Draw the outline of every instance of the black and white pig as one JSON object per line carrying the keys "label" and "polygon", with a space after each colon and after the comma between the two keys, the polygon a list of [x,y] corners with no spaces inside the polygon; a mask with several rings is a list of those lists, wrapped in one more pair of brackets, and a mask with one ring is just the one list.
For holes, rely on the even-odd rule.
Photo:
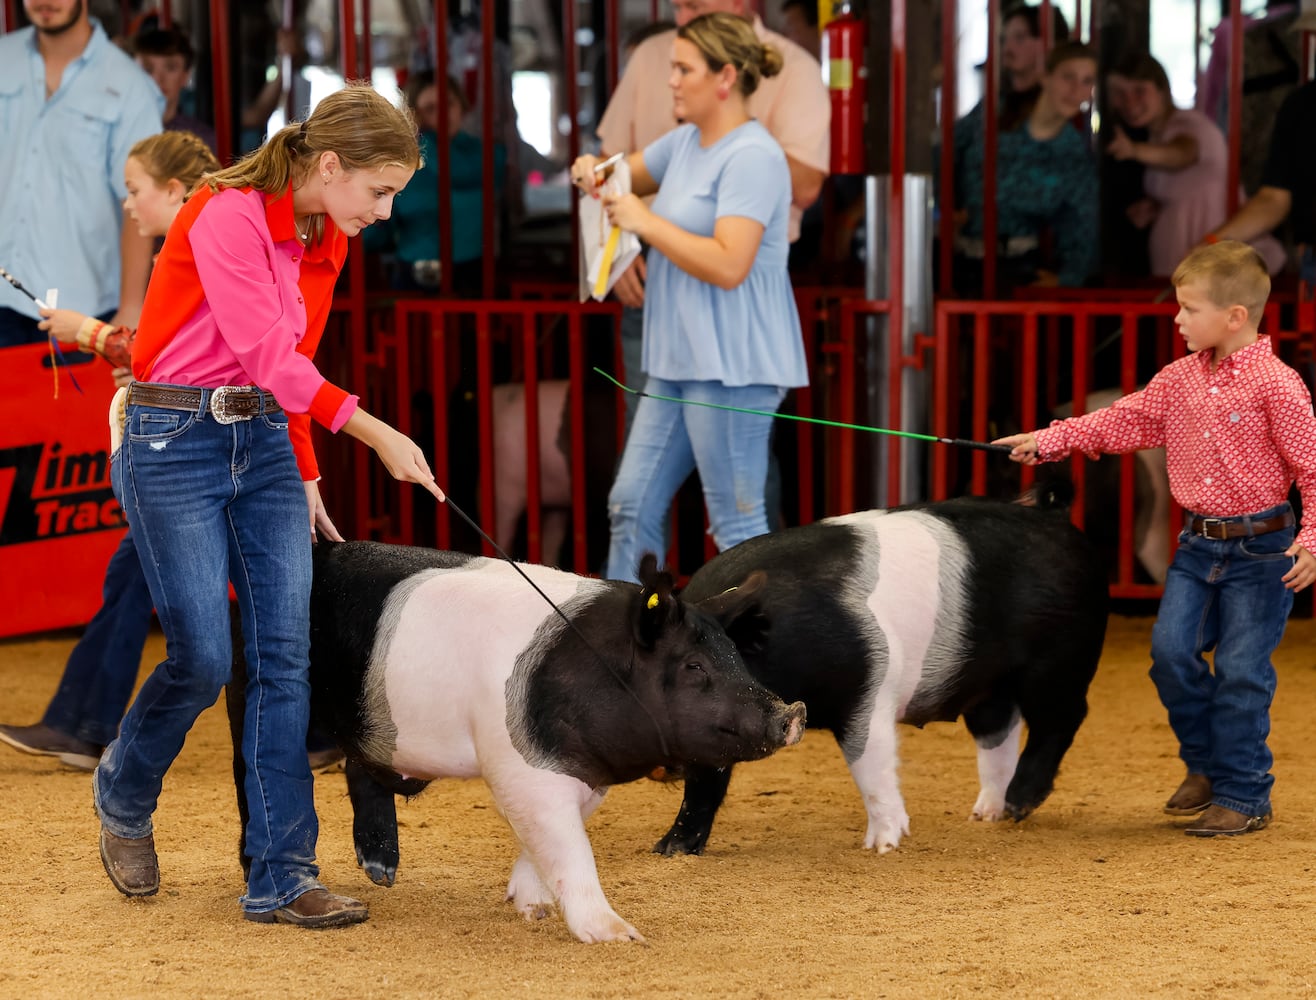
{"label": "black and white pig", "polygon": [[[635,929],[612,910],[602,891],[584,823],[611,785],[643,777],[658,768],[719,767],[762,757],[801,739],[804,705],[787,706],[750,676],[724,628],[746,617],[742,632],[753,632],[761,574],[730,593],[691,603],[674,593],[672,578],[647,557],[641,572],[642,585],[589,579],[541,566],[520,565],[535,585],[563,611],[570,625],[507,562],[426,549],[355,542],[316,546],[311,613],[311,677],[313,720],[346,750],[358,859],[375,883],[392,884],[398,859],[395,793],[414,795],[433,779],[483,777],[522,847],[508,880],[507,897],[529,919],[544,917],[559,903],[570,931],[582,941],[643,940]],[[230,724],[241,719],[240,699],[230,699]]]}
{"label": "black and white pig", "polygon": [[[714,557],[692,576],[682,595],[691,602],[709,598],[761,570],[768,577],[758,601],[768,629],[754,621],[746,632],[729,627],[751,673],[785,700],[806,702],[810,725],[834,732],[869,814],[864,846],[883,852],[896,848],[910,825],[897,780],[897,721],[917,726],[962,717],[977,743],[981,789],[970,818],[978,820],[1023,819],[1047,798],[1061,761],[1086,713],[1086,693],[1100,657],[1106,627],[1108,598],[1105,569],[1093,546],[1069,521],[1061,495],[1038,498],[1051,509],[1000,501],[966,499],[851,514],[751,539]],[[702,854],[729,782],[731,767],[686,769],[684,800],[674,825],[654,848],[659,854]],[[1021,726],[1028,725],[1027,745],[1019,755]]]}

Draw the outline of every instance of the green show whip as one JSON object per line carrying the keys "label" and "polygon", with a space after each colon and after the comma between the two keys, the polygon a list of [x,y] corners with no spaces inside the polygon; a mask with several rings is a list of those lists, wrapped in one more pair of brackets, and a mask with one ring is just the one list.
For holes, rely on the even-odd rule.
{"label": "green show whip", "polygon": [[694,400],[682,399],[638,390],[625,385],[597,366],[592,369],[623,391],[641,397],[646,397],[686,405],[701,406],[745,414],[757,415],[830,427],[874,433],[963,447],[985,451],[1009,454],[1013,449],[1008,445],[945,437],[797,415],[743,408]]}

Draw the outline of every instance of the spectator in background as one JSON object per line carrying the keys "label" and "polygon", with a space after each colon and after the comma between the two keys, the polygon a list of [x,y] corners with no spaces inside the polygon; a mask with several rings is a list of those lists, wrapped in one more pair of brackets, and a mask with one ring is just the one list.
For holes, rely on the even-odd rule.
{"label": "spectator in background", "polygon": [[808,52],[816,60],[820,60],[821,46],[821,37],[818,24],[818,5],[816,0],[784,0],[780,8],[782,16],[782,34]]}
{"label": "spectator in background", "polygon": [[[800,239],[802,213],[817,200],[830,167],[830,100],[816,61],[791,40],[768,30],[743,0],[672,0],[674,22],[681,27],[703,12],[726,12],[750,19],[759,42],[777,48],[784,61],[779,75],[761,81],[748,100],[749,114],[763,125],[784,150],[791,176],[791,202],[788,235],[791,244]],[[650,37],[637,46],[597,128],[603,155],[641,150],[677,126],[671,95],[652,81],[667,79],[676,29]],[[626,378],[634,385],[643,384],[642,339],[647,263],[642,254],[614,285],[614,295],[624,305],[621,323],[622,362]],[[774,456],[770,458],[766,502],[770,527],[780,523],[780,471]],[[630,393],[625,394],[625,425],[629,429],[639,399]]]}
{"label": "spectator in background", "polygon": [[[419,126],[423,164],[394,205],[393,217],[366,230],[364,248],[371,252],[393,251],[396,266],[392,285],[399,290],[433,290],[439,287],[440,225],[451,226],[454,266],[453,287],[462,298],[481,294],[481,261],[483,250],[483,145],[480,139],[462,130],[462,123],[469,109],[459,82],[449,77],[445,113],[439,114],[439,93],[433,71],[423,71],[409,75],[404,92]],[[446,137],[451,186],[448,220],[442,219],[439,204],[438,135]],[[501,189],[506,163],[506,149],[497,141],[492,148],[496,193]]]}
{"label": "spectator in background", "polygon": [[[1119,161],[1133,160],[1143,165],[1145,198],[1129,207],[1128,214],[1135,227],[1150,227],[1149,249],[1152,274],[1168,277],[1192,248],[1227,215],[1228,151],[1223,132],[1201,112],[1175,108],[1167,75],[1162,65],[1149,54],[1136,54],[1119,62],[1107,81],[1113,109],[1122,120],[1134,128],[1148,130],[1147,142],[1135,142],[1117,125],[1106,152]],[[1284,266],[1284,252],[1278,241],[1264,235],[1253,242],[1273,275]]]}
{"label": "spectator in background", "polygon": [[[137,677],[152,616],[152,601],[132,534],[127,533],[110,560],[103,584],[103,602],[69,657],[56,692],[39,723],[28,726],[0,725],[0,741],[27,753],[56,756],[70,766],[91,770],[116,734]],[[171,131],[152,136],[134,145],[124,168],[129,195],[124,205],[144,236],[163,239],[187,196],[206,173],[220,169],[218,161],[198,135]],[[98,354],[114,367],[115,381],[122,386],[131,381],[130,350],[136,331],[107,325],[72,309],[43,310],[42,328],[63,343],[78,344],[82,350]]]}
{"label": "spectator in background", "polygon": [[[674,22],[681,27],[702,12],[725,12],[749,19],[760,42],[779,50],[784,62],[779,74],[761,82],[748,99],[749,114],[763,125],[784,150],[790,171],[791,199],[788,238],[792,243],[799,238],[801,215],[817,199],[830,167],[830,100],[816,61],[794,42],[767,29],[744,0],[672,0]],[[635,48],[597,130],[603,156],[640,151],[677,126],[671,93],[656,83],[669,78],[675,30],[648,38]],[[614,295],[624,305],[621,327],[623,363],[627,379],[635,386],[643,383],[641,352],[647,266],[642,255],[614,285]],[[770,520],[775,524],[779,490],[775,471],[770,477],[768,506]],[[634,415],[636,396],[625,394],[627,427]]]}
{"label": "spectator in background", "polygon": [[[685,22],[672,46],[666,78],[674,96],[674,112],[685,123],[627,157],[635,194],[605,196],[604,204],[611,223],[641,236],[652,248],[652,280],[645,303],[643,349],[648,393],[706,404],[686,407],[651,397],[641,400],[608,501],[611,535],[606,577],[634,580],[641,555],[661,550],[664,517],[684,479],[699,469],[713,538],[720,551],[768,530],[765,491],[772,421],[736,409],[776,412],[789,388],[807,385],[807,369],[787,264],[791,174],[781,147],[747,109],[760,80],[782,71],[782,53],[761,41],[743,17],[713,12]],[[582,156],[572,165],[572,181],[588,194],[596,191],[595,156]],[[650,209],[636,196],[657,194]]]}
{"label": "spectator in background", "polygon": [[1297,88],[1283,102],[1275,122],[1260,188],[1234,215],[1207,236],[1209,242],[1224,239],[1251,241],[1288,220],[1293,242],[1299,246],[1301,279],[1310,287],[1316,284],[1316,187],[1311,176],[1312,163],[1316,162],[1316,80]]}
{"label": "spectator in background", "polygon": [[[147,76],[108,39],[99,22],[88,18],[83,0],[24,0],[31,26],[0,37],[0,193],[0,263],[40,297],[49,288],[60,289],[59,304],[124,325],[136,326],[150,270],[152,242],[125,223],[123,172],[130,148],[138,141],[161,131],[162,98]],[[0,281],[0,347],[44,341],[35,304]]]}
{"label": "spectator in background", "polygon": [[[1013,288],[1027,285],[1080,286],[1092,275],[1098,258],[1096,166],[1083,136],[1069,123],[1092,98],[1097,72],[1096,54],[1082,43],[1066,42],[1051,50],[1037,100],[1020,126],[999,133],[996,173],[998,292],[1004,296]],[[982,262],[985,255],[983,213],[985,203],[983,121],[980,115],[963,118],[955,124],[956,202],[962,221],[956,237],[955,288],[964,298],[982,295]],[[1051,236],[1053,261],[1043,259],[1043,234]]]}
{"label": "spectator in background", "polygon": [[182,91],[190,81],[194,60],[194,49],[187,35],[175,27],[166,28],[148,27],[135,36],[133,43],[133,53],[138,64],[155,82],[164,96],[165,105],[162,117],[164,129],[190,132],[200,137],[213,152],[218,152],[214,128],[200,120],[182,113],[179,106]]}
{"label": "spectator in background", "polygon": [[[1012,129],[1025,119],[1033,108],[1039,95],[1046,69],[1048,47],[1043,38],[1041,7],[1022,4],[1006,11],[1002,17],[999,56],[1001,64],[1001,129]],[[1053,6],[1050,11],[1051,23],[1051,48],[1069,38],[1069,28],[1063,13]]]}

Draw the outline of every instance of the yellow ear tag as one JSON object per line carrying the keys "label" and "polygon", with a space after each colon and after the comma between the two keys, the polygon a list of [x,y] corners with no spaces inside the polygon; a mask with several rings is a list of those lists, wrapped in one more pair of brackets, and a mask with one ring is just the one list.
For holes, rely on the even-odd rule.
{"label": "yellow ear tag", "polygon": [[651,610],[657,607],[659,603],[659,596],[655,591],[648,600],[646,607]]}

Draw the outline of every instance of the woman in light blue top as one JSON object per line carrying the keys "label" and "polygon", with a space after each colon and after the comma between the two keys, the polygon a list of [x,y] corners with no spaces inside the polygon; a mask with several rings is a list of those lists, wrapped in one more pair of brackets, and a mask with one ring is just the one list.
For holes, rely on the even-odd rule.
{"label": "woman in light blue top", "polygon": [[[746,103],[762,77],[775,75],[783,65],[780,52],[760,42],[748,20],[715,12],[698,17],[677,30],[670,79],[676,117],[685,123],[628,159],[633,194],[604,197],[611,223],[636,234],[650,246],[644,313],[643,358],[647,393],[724,407],[777,411],[788,389],[808,384],[798,316],[787,271],[790,177],[785,155],[767,130],[749,116]],[[645,396],[640,402],[609,499],[611,542],[605,574],[610,578],[633,579],[642,554],[662,550],[662,525],[675,493],[693,469],[699,470],[714,540],[720,551],[768,530],[764,499],[772,418],[698,405],[685,405]],[[585,156],[573,163],[572,180],[587,193],[595,192],[595,157]],[[657,192],[648,208],[640,198]]]}

